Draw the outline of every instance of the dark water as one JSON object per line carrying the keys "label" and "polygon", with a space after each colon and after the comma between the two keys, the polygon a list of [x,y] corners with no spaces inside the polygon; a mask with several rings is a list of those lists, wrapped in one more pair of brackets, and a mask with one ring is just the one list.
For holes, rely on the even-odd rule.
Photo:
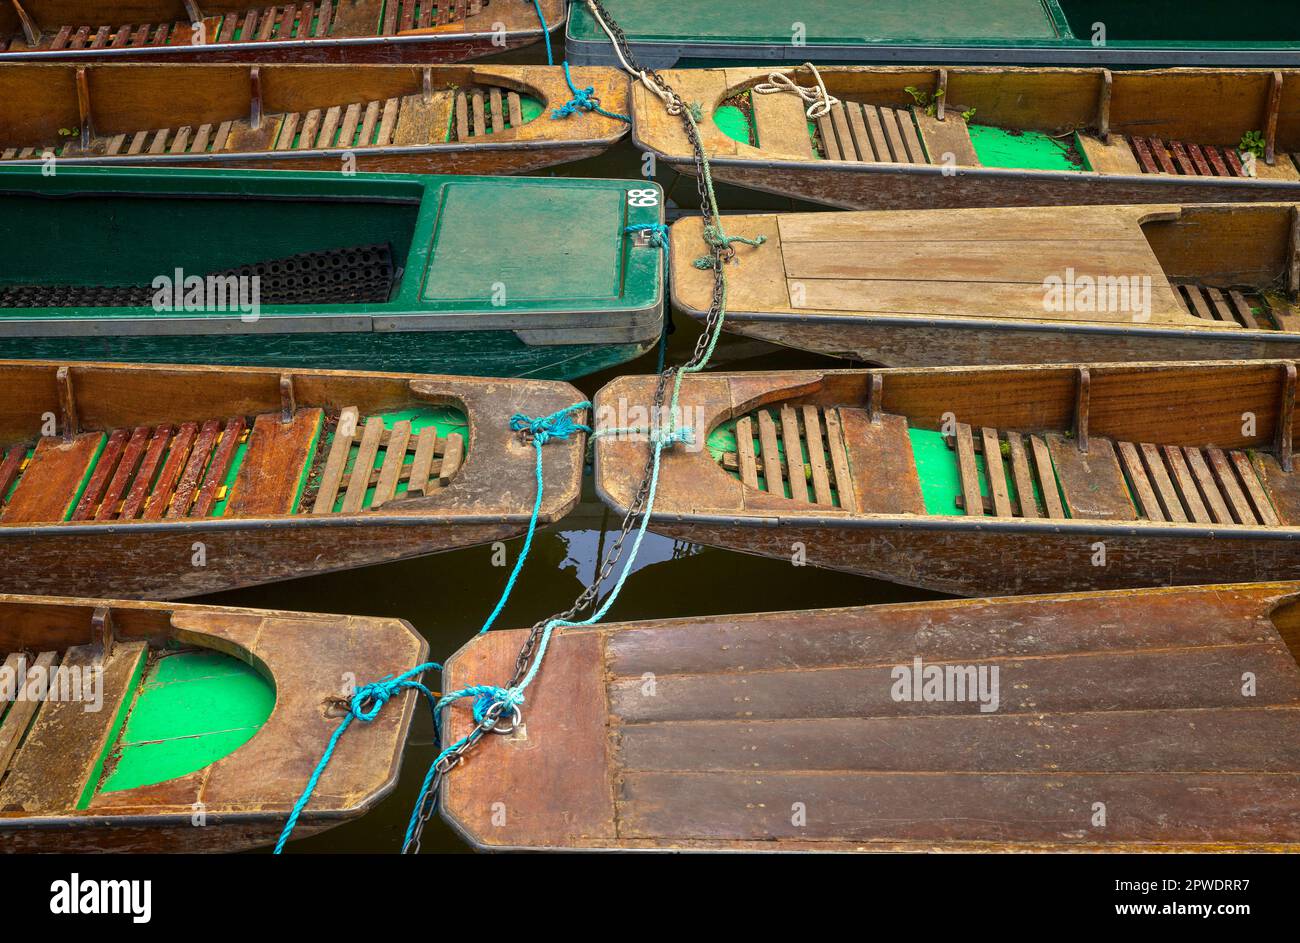
{"label": "dark water", "polygon": [[[934,598],[919,590],[727,551],[680,544],[652,534],[646,538],[632,575],[606,621],[615,621],[829,607]],[[443,662],[477,632],[502,591],[509,569],[492,566],[490,547],[480,547],[426,558],[203,597],[203,601],[218,604],[405,618],[428,639],[432,659]],[[496,624],[500,629],[524,627],[568,607],[594,575],[603,542],[620,523],[596,497],[588,474],[579,506],[562,522],[539,533],[515,594]],[[293,843],[293,852],[397,852],[421,782],[435,754],[429,712],[422,708],[409,739],[398,789],[368,815],[313,838]],[[843,367],[845,363],[724,334],[712,363],[714,368],[744,370]],[[552,171],[568,176],[637,178],[642,174],[642,156],[627,139],[605,155]],[[811,209],[782,198],[723,188],[718,192],[723,211]],[[669,194],[669,217],[699,211],[695,180],[661,172],[655,176]],[[687,361],[700,331],[696,322],[678,315],[669,346],[669,363]],[[574,383],[589,397],[617,374],[652,374],[657,366],[654,352],[617,370],[588,377]],[[422,847],[427,851],[467,851],[461,840],[436,817],[427,831]],[[512,53],[509,61],[545,61],[530,54]],[[508,544],[512,566],[523,539],[518,539]]]}

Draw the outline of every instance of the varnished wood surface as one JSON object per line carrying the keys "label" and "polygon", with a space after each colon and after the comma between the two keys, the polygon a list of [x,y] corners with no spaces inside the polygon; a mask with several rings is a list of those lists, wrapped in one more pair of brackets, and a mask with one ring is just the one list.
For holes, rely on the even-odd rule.
{"label": "varnished wood surface", "polygon": [[[1297,582],[945,602],[628,623],[589,630],[559,630],[551,667],[564,666],[524,704],[525,734],[489,738],[447,781],[443,813],[473,844],[487,849],[906,850],[1290,850],[1300,845],[1300,671],[1296,663]],[[977,700],[897,700],[895,668],[912,669],[916,657],[926,664],[998,668],[999,709],[983,713]],[[508,675],[522,632],[500,632],[473,639],[447,665],[448,689]],[[465,710],[452,710],[447,729],[453,737],[469,730]],[[492,806],[505,797],[507,816],[492,819]],[[1242,672],[1251,672],[1259,684],[1247,695]]]}
{"label": "varnished wood surface", "polygon": [[[193,516],[202,506],[172,514],[177,506],[144,506],[140,517],[111,519],[106,516],[64,522],[61,514],[29,515],[24,480],[51,493],[57,510],[72,501],[80,476],[22,477],[10,505],[0,512],[0,555],[5,561],[0,590],[142,598],[174,598],[411,557],[510,537],[524,531],[535,500],[535,449],[507,425],[513,414],[544,415],[580,402],[583,395],[565,383],[374,373],[76,363],[67,365],[82,439],[95,444],[111,430],[169,427],[202,440],[202,425],[214,416],[280,419],[283,375],[291,377],[300,415],[356,407],[366,416],[424,405],[453,404],[467,413],[468,433],[462,460],[453,471],[444,460],[442,486],[368,510],[342,514],[289,513],[301,469],[268,453],[243,469],[222,518]],[[60,438],[39,439],[43,413],[63,416],[56,364],[10,361],[0,363],[0,443],[38,444],[41,454],[67,448]],[[583,459],[582,435],[546,444],[543,522],[558,519],[578,500]],[[175,450],[160,474],[208,502],[215,497],[201,463],[188,481],[183,459],[194,450]],[[205,449],[219,451],[214,429]],[[266,444],[256,431],[253,445]]]}
{"label": "varnished wood surface", "polygon": [[[213,649],[249,663],[275,683],[276,706],[257,734],[240,748],[195,773],[154,785],[96,795],[85,812],[76,810],[82,781],[100,748],[109,706],[102,717],[61,702],[42,705],[28,737],[50,742],[23,747],[0,788],[0,851],[234,851],[273,841],[337,725],[339,716],[326,702],[342,694],[343,678],[353,676],[360,685],[405,671],[425,661],[427,644],[407,623],[399,620],[91,599],[0,595],[0,651],[67,650],[66,660],[104,659],[102,640],[93,635],[92,614],[106,606],[117,637],[108,664],[126,667],[128,659],[170,643]],[[404,692],[374,721],[344,738],[303,816],[304,836],[362,813],[393,787],[415,704],[413,692]],[[25,753],[46,764],[38,777],[23,765]],[[206,811],[206,823],[193,821],[197,802]]]}
{"label": "varnished wood surface", "polygon": [[[1031,504],[990,494],[974,514],[965,505],[919,507],[916,462],[906,435],[893,434],[892,444],[869,428],[845,429],[847,454],[859,507],[831,508],[800,502],[735,478],[707,449],[673,448],[664,452],[652,530],[674,538],[785,559],[797,553],[808,563],[963,596],[1211,583],[1242,573],[1268,579],[1300,579],[1300,518],[1293,517],[1295,477],[1272,464],[1287,380],[1285,362],[1090,365],[1086,405],[1088,446],[1078,436],[1079,370],[1072,367],[898,369],[719,374],[685,380],[680,402],[702,442],[723,422],[762,409],[817,407],[831,414],[868,407],[873,377],[880,380],[881,427],[950,432],[945,423],[969,427],[971,452],[987,432],[1016,469],[1015,436],[1024,458],[1021,479],[1047,485]],[[604,436],[596,442],[596,483],[602,499],[620,511],[632,499],[647,445],[637,436]],[[597,413],[615,403],[648,404],[654,378],[622,377],[610,383],[596,396]],[[1114,443],[1126,444],[1159,464],[1141,465],[1152,500],[1144,503],[1139,477],[1131,490]],[[1162,508],[1153,490],[1165,484],[1179,497],[1182,520]]]}

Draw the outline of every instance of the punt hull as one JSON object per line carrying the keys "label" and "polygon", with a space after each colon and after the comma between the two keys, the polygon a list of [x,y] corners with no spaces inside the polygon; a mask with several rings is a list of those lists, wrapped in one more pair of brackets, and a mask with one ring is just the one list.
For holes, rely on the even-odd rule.
{"label": "punt hull", "polygon": [[526,531],[527,519],[478,524],[436,523],[391,517],[317,523],[258,521],[197,522],[193,525],[69,525],[0,530],[0,558],[6,562],[0,580],[0,593],[99,596],[133,599],[176,599],[390,562],[511,539]]}
{"label": "punt hull", "polygon": [[[831,162],[756,161],[713,158],[709,165],[714,179],[749,189],[849,209],[876,210],[903,210],[1164,203],[1280,202],[1300,200],[1300,181],[1199,178],[1069,174],[958,168],[945,174],[940,167],[911,167],[902,171],[894,165],[863,165],[827,166]],[[694,165],[657,155],[679,173],[695,176]]]}
{"label": "punt hull", "polygon": [[[1151,528],[1112,528],[1070,524],[1028,531],[994,525],[925,527],[888,521],[875,525],[836,526],[834,522],[811,526],[711,522],[677,523],[652,518],[650,530],[674,539],[790,561],[801,544],[806,564],[959,596],[994,596],[1204,584],[1219,581],[1300,579],[1300,528],[1261,537],[1234,536],[1230,527],[1202,536],[1150,533]],[[1105,565],[1092,564],[1103,543]]]}

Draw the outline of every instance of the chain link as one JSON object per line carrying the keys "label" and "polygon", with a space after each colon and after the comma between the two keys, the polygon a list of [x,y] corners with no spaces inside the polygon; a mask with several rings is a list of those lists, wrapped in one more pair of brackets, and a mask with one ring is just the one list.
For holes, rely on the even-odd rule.
{"label": "chain link", "polygon": [[[594,602],[621,559],[627,539],[636,528],[647,509],[656,451],[653,445],[648,451],[640,485],[621,523],[617,537],[607,550],[597,573],[568,609],[536,622],[521,646],[507,689],[515,689],[528,672],[547,625],[557,621],[571,621]],[[687,105],[656,71],[639,69],[622,30],[608,14],[600,0],[589,0],[609,26],[626,61],[662,91],[670,113],[681,117],[684,130],[693,151],[703,220],[706,230],[716,225],[703,145]],[[723,265],[734,256],[734,249],[711,241],[714,281],[712,298],[703,329],[686,367],[670,367],[658,375],[652,402],[651,423],[662,422],[664,407],[670,385],[679,370],[698,370],[708,357],[710,342],[717,330],[724,306],[725,288]],[[423,796],[415,829],[403,853],[418,853],[424,828],[436,809],[442,780],[486,734],[493,731],[506,708],[504,703],[497,701],[488,706],[482,719],[466,737],[437,762],[430,788]]]}

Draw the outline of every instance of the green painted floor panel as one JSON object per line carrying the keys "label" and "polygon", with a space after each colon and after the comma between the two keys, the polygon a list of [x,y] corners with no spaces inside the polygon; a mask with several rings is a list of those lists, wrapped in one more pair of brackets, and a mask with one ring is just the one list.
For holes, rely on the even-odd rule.
{"label": "green painted floor panel", "polygon": [[1037,131],[1026,131],[973,124],[969,128],[971,139],[978,158],[984,167],[1030,170],[1082,171],[1090,169],[1073,133],[1062,140]]}
{"label": "green painted floor panel", "polygon": [[266,721],[275,705],[275,686],[252,667],[235,658],[208,650],[186,650],[167,653],[149,664],[118,743],[109,758],[108,773],[98,791],[105,792],[120,791],[170,780],[206,767],[251,739]]}

